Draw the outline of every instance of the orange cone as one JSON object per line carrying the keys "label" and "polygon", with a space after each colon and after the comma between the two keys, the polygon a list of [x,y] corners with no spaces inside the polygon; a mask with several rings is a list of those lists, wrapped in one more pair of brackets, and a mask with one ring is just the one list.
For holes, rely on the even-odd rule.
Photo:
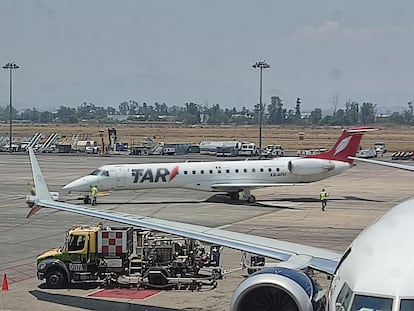
{"label": "orange cone", "polygon": [[8,283],[6,274],[4,274],[2,285],[2,291],[6,291],[10,290],[8,288]]}

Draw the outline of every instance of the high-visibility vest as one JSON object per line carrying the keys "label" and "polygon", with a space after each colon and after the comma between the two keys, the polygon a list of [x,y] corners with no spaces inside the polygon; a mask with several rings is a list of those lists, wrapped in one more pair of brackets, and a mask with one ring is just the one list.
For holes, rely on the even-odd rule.
{"label": "high-visibility vest", "polygon": [[98,191],[96,187],[92,187],[91,190],[91,194],[92,196],[96,195],[96,194]]}
{"label": "high-visibility vest", "polygon": [[320,193],[320,200],[326,200],[327,196],[327,193],[323,191],[323,192]]}

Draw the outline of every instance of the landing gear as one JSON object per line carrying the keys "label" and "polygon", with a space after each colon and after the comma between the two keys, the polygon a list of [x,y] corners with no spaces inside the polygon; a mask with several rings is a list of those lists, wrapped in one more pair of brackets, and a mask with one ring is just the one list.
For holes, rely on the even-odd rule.
{"label": "landing gear", "polygon": [[256,199],[254,195],[250,195],[247,199],[247,202],[251,203],[255,203],[256,201]]}
{"label": "landing gear", "polygon": [[243,198],[249,203],[255,203],[256,201],[256,199],[254,195],[252,195],[249,189],[243,191]]}
{"label": "landing gear", "polygon": [[90,204],[91,203],[91,199],[89,195],[86,195],[84,198],[84,204]]}
{"label": "landing gear", "polygon": [[[242,199],[248,202],[249,203],[255,203],[256,201],[256,200],[255,196],[250,193],[250,190],[244,190],[242,193]],[[237,201],[240,199],[240,195],[239,192],[228,192],[228,195],[232,201]]]}

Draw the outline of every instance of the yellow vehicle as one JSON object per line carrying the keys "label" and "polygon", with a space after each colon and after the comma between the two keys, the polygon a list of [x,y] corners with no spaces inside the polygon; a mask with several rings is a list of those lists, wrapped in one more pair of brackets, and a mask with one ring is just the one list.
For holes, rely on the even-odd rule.
{"label": "yellow vehicle", "polygon": [[50,250],[37,257],[37,277],[41,280],[45,279],[48,286],[54,288],[60,288],[70,283],[88,283],[127,284],[137,286],[147,286],[161,288],[169,288],[179,286],[185,288],[197,289],[204,285],[216,286],[216,279],[221,277],[220,259],[221,247],[216,245],[210,247],[210,252],[206,252],[204,247],[198,241],[165,235],[159,236],[150,231],[130,227],[114,228],[100,226],[77,226],[68,230],[63,247]]}

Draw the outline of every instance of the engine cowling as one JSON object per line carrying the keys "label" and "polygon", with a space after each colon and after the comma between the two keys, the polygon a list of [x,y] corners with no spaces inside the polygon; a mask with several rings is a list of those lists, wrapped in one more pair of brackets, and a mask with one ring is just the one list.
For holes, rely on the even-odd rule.
{"label": "engine cowling", "polygon": [[279,267],[264,269],[255,273],[242,282],[233,294],[230,311],[248,311],[253,310],[272,311],[276,310],[293,311],[320,311],[325,310],[326,298],[320,286],[315,280],[305,273],[297,270]]}
{"label": "engine cowling", "polygon": [[292,160],[288,162],[288,168],[291,173],[295,175],[302,175],[300,176],[309,175],[313,175],[325,173],[334,169],[336,164],[329,160],[309,158],[310,159],[303,158],[301,159]]}

